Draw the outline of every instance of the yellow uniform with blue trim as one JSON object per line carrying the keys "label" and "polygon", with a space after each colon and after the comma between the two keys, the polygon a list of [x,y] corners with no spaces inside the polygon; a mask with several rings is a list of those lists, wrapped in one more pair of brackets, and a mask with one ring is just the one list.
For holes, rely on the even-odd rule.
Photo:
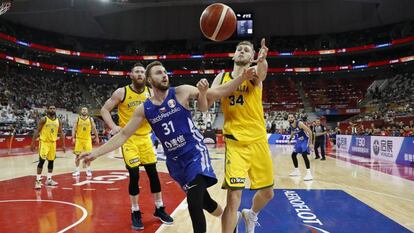
{"label": "yellow uniform with blue trim", "polygon": [[46,120],[40,132],[39,149],[39,156],[43,159],[50,161],[51,161],[55,160],[56,156],[56,146],[57,136],[59,128],[60,123],[58,118],[52,119],[46,116],[45,118]]}
{"label": "yellow uniform with blue trim", "polygon": [[[150,136],[151,128],[149,124],[146,119],[145,119],[135,133],[125,142],[121,148],[125,163],[127,167],[131,168],[136,167],[140,165],[144,165],[153,164],[157,161]],[[118,106],[119,125],[123,127],[127,124],[130,118],[132,117],[134,110],[148,98],[150,97],[150,92],[148,87],[145,87],[143,93],[138,93],[133,90],[130,85],[124,87],[125,93],[123,98],[121,102]]]}
{"label": "yellow uniform with blue trim", "polygon": [[79,155],[80,153],[85,152],[91,152],[92,150],[92,139],[91,135],[92,125],[91,119],[88,115],[85,119],[79,116],[77,121],[77,125],[75,139],[75,144],[74,153]]}
{"label": "yellow uniform with blue trim", "polygon": [[[245,187],[247,177],[250,177],[250,189],[261,189],[273,186],[274,181],[273,177],[273,165],[267,138],[262,102],[262,88],[254,85],[253,81],[244,81],[237,89],[227,97],[221,99],[221,105],[224,116],[224,124],[223,131],[225,138],[226,147],[225,162],[225,179],[223,183],[223,188],[237,189]],[[225,72],[222,78],[222,84],[226,83],[232,80],[231,73]]]}

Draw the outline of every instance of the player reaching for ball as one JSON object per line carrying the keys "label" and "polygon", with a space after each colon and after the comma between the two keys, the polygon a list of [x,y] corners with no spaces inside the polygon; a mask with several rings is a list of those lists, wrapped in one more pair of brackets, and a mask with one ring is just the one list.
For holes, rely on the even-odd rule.
{"label": "player reaching for ball", "polygon": [[144,122],[148,122],[162,145],[167,158],[166,164],[171,177],[178,182],[187,195],[188,208],[192,222],[194,232],[199,233],[206,232],[206,222],[203,209],[217,217],[222,214],[222,208],[209,195],[207,188],[217,183],[217,179],[212,168],[207,148],[203,142],[203,136],[195,126],[189,108],[189,99],[197,99],[200,111],[208,111],[208,101],[226,96],[238,88],[240,84],[254,78],[254,69],[244,70],[240,77],[215,88],[209,89],[207,80],[199,80],[197,88],[189,85],[183,85],[176,87],[169,87],[169,79],[166,70],[162,64],[156,61],[149,64],[146,68],[146,76],[153,89],[153,96],[137,107],[129,121],[122,130],[102,146],[89,153],[82,154],[80,158],[86,162],[91,161],[123,145]]}
{"label": "player reaching for ball", "polygon": [[[232,72],[227,72],[218,74],[213,83],[212,88],[222,85],[224,85],[241,76],[244,70],[248,68],[253,68],[257,78],[252,80],[246,80],[233,92],[227,97],[221,99],[221,104],[224,117],[224,124],[223,131],[226,143],[225,162],[225,177],[222,187],[227,189],[227,203],[222,218],[222,233],[230,233],[234,231],[241,216],[244,218],[246,225],[246,232],[253,233],[258,220],[259,211],[274,197],[273,188],[274,181],[273,166],[270,151],[267,139],[262,102],[262,98],[263,82],[266,78],[268,66],[266,59],[268,49],[265,44],[265,39],[261,40],[261,48],[258,54],[258,59],[254,60],[255,51],[252,43],[248,41],[243,41],[238,44],[233,58],[234,62],[234,67]],[[255,194],[252,201],[252,205],[250,209],[243,209],[241,215],[238,211],[240,206],[242,191],[245,187],[248,176],[250,179],[250,189],[258,190]],[[252,63],[257,63],[257,65],[251,67]]]}

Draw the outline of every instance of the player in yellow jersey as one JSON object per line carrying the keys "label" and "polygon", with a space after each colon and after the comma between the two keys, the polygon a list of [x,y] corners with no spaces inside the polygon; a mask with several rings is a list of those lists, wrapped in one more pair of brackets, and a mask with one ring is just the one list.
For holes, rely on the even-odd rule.
{"label": "player in yellow jersey", "polygon": [[[217,75],[213,83],[212,88],[230,81],[235,78],[237,78],[247,69],[254,69],[256,78],[253,80],[245,81],[229,96],[221,99],[221,104],[224,117],[224,124],[223,131],[225,138],[226,147],[225,158],[225,178],[223,184],[223,188],[227,189],[227,203],[222,218],[222,233],[228,233],[233,232],[237,226],[238,219],[243,215],[246,225],[246,232],[252,233],[257,223],[257,216],[259,212],[274,196],[273,189],[274,180],[272,160],[267,139],[262,102],[262,98],[263,82],[266,77],[268,66],[266,59],[268,49],[265,45],[265,40],[262,38],[258,59],[254,61],[254,51],[253,44],[248,41],[243,41],[238,44],[233,58],[234,62],[234,67],[232,72],[228,73],[221,73]],[[245,187],[247,178],[250,178],[250,189],[258,190],[253,198],[251,208],[243,210],[240,216],[237,212],[240,206],[242,191]],[[255,66],[251,66],[253,62],[258,64]]]}
{"label": "player in yellow jersey", "polygon": [[62,148],[64,152],[66,152],[65,145],[65,136],[62,130],[62,126],[59,119],[56,116],[56,109],[53,105],[48,107],[47,115],[39,120],[37,128],[34,132],[31,145],[31,150],[34,151],[35,147],[35,141],[38,136],[40,131],[39,150],[39,162],[37,168],[37,173],[35,185],[35,189],[40,189],[42,184],[41,183],[41,175],[45,161],[48,160],[48,168],[47,179],[45,184],[49,186],[56,186],[58,183],[52,180],[52,175],[54,163],[56,156],[56,144],[58,132],[62,141]]}
{"label": "player in yellow jersey", "polygon": [[[132,214],[131,212],[132,228],[140,231],[143,227],[140,209],[138,204],[139,188],[139,166],[144,166],[150,182],[150,188],[154,198],[156,208],[154,214],[154,216],[160,219],[163,223],[172,224],[174,220],[166,213],[162,198],[161,187],[156,166],[157,161],[150,136],[151,128],[146,119],[137,130],[126,142],[121,148],[126,167],[129,173],[129,191]],[[118,133],[125,126],[132,116],[136,108],[152,95],[152,90],[146,86],[145,68],[142,64],[138,63],[132,67],[130,75],[131,81],[130,85],[117,89],[107,101],[101,110],[101,114],[105,122],[111,129],[113,134]],[[110,112],[118,106],[119,126],[113,122]]]}
{"label": "player in yellow jersey", "polygon": [[[92,137],[91,133],[93,129],[95,143],[99,145],[99,136],[93,118],[88,115],[88,108],[84,107],[81,109],[81,113],[77,120],[74,124],[72,130],[72,142],[74,143],[75,147],[73,152],[76,156],[75,163],[76,167],[74,172],[72,175],[77,178],[80,174],[78,156],[83,152],[92,152]],[[87,167],[86,173],[87,177],[92,177],[92,172],[90,167],[90,163],[86,163]]]}

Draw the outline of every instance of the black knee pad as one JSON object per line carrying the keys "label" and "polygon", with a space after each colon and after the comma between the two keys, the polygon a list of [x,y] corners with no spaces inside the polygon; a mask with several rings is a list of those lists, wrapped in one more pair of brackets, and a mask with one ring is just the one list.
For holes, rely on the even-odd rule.
{"label": "black knee pad", "polygon": [[140,190],[139,189],[139,167],[134,167],[136,168],[128,168],[129,176],[130,176],[129,185],[129,194],[133,196],[134,196],[138,195]]}
{"label": "black knee pad", "polygon": [[45,162],[45,160],[40,157],[39,158],[38,166],[37,167],[39,168],[43,168],[43,166]]}
{"label": "black knee pad", "polygon": [[159,178],[158,173],[156,168],[156,164],[152,164],[148,165],[144,165],[144,167],[148,176],[150,183],[151,194],[152,193],[156,193],[161,192],[161,187]]}
{"label": "black knee pad", "polygon": [[54,160],[48,160],[48,169],[53,169],[54,165]]}

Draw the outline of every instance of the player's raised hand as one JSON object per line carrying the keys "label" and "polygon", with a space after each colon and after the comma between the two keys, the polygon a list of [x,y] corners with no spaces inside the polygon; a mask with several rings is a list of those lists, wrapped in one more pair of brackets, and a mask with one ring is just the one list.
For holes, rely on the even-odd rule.
{"label": "player's raised hand", "polygon": [[209,87],[209,84],[207,80],[206,79],[202,79],[196,84],[198,85],[196,85],[200,93],[205,94],[207,91]]}
{"label": "player's raised hand", "polygon": [[253,63],[263,62],[266,58],[268,53],[268,51],[269,50],[265,43],[265,38],[262,38],[261,43],[261,47],[258,53],[258,56],[256,60],[252,60],[252,64]]}
{"label": "player's raised hand", "polygon": [[251,80],[257,77],[257,72],[255,67],[250,67],[248,68],[243,70],[243,72],[241,78],[244,80]]}

